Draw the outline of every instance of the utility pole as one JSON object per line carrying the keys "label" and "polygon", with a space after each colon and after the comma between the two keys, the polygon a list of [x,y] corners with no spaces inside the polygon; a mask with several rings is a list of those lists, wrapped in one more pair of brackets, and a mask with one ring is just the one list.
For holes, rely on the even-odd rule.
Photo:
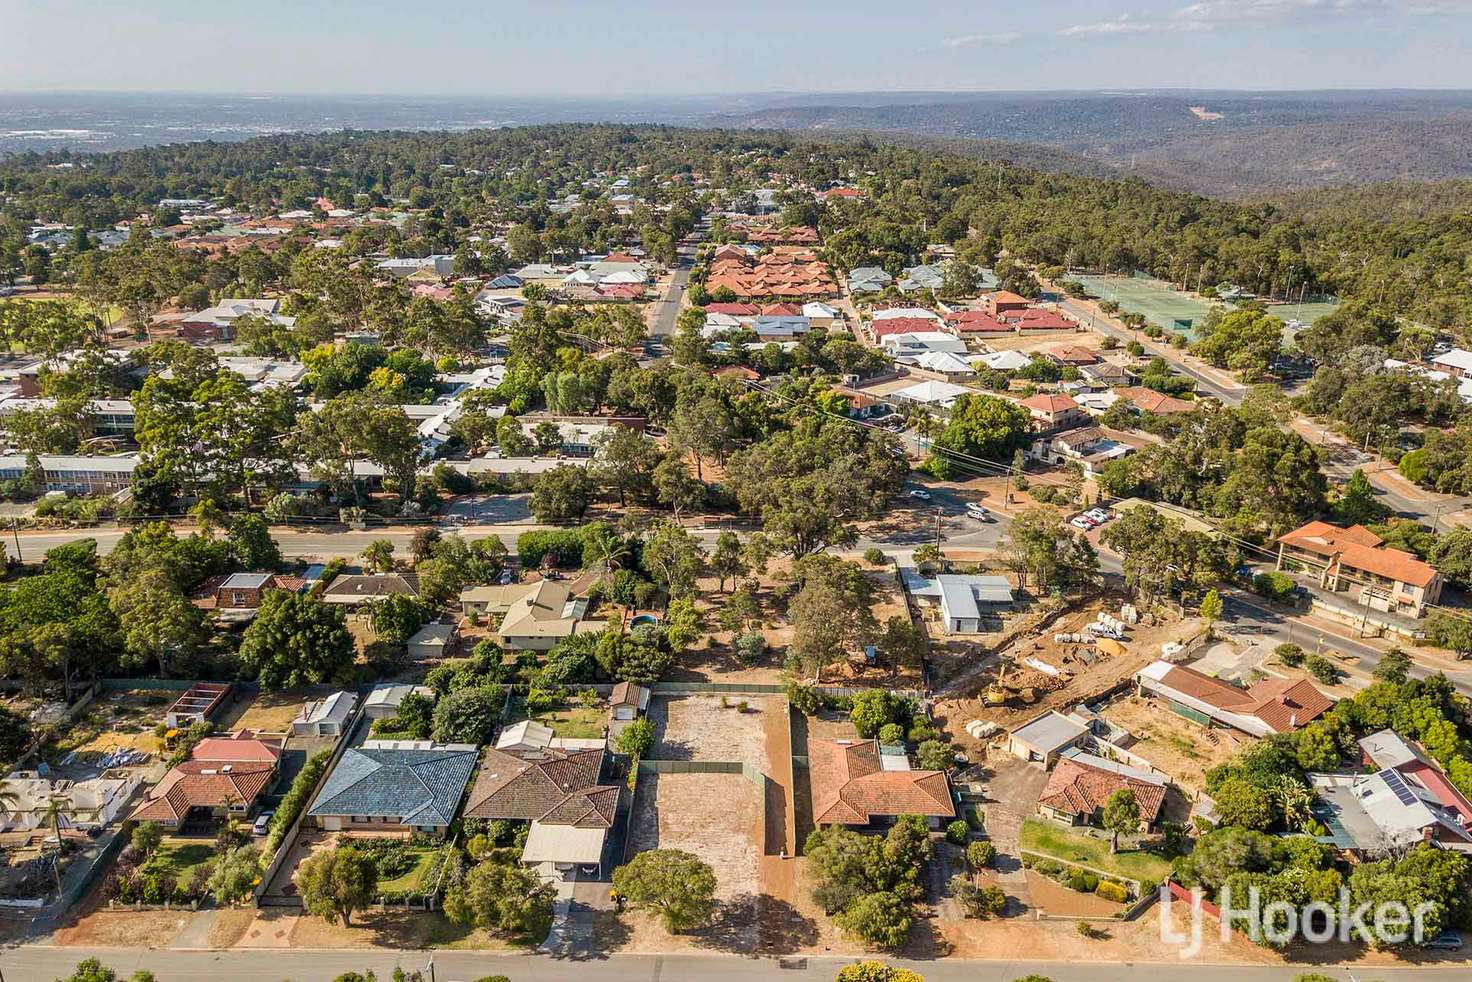
{"label": "utility pole", "polygon": [[[23,558],[20,541],[18,537],[18,520],[16,516],[12,516],[12,531],[14,543],[16,551],[16,559],[17,563],[23,563]],[[0,982],[3,982],[3,977],[0,977]]]}

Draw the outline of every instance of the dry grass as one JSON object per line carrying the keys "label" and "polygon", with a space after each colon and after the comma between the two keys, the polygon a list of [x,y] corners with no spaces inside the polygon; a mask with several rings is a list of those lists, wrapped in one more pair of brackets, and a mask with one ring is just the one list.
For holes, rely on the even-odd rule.
{"label": "dry grass", "polygon": [[54,937],[55,943],[62,946],[135,948],[140,947],[167,947],[188,922],[193,913],[186,911],[128,911],[96,910],[81,917],[74,922],[56,931]]}
{"label": "dry grass", "polygon": [[228,730],[250,729],[260,733],[289,733],[293,721],[309,697],[300,692],[260,692],[248,700],[243,700],[220,718],[219,729]]}
{"label": "dry grass", "polygon": [[1247,741],[1228,730],[1214,729],[1209,738],[1204,728],[1172,712],[1155,700],[1127,696],[1115,700],[1106,706],[1103,714],[1109,721],[1130,731],[1138,740],[1129,749],[1145,758],[1182,788],[1194,791],[1203,789],[1206,770],[1230,760]]}
{"label": "dry grass", "polygon": [[208,933],[207,943],[210,948],[221,949],[231,948],[243,938],[256,919],[257,910],[253,908],[233,908],[218,911]]}
{"label": "dry grass", "polygon": [[651,701],[648,714],[655,727],[655,745],[649,756],[654,759],[724,761],[742,761],[764,771],[767,767],[763,718],[765,713],[783,713],[786,701],[780,697],[712,696],[683,696],[679,697],[657,697]]}
{"label": "dry grass", "polygon": [[757,893],[757,831],[761,816],[761,793],[754,784],[740,775],[693,774],[644,774],[639,777],[630,829],[630,853],[652,849],[682,849],[697,855],[713,867],[717,880],[717,897],[724,900]]}

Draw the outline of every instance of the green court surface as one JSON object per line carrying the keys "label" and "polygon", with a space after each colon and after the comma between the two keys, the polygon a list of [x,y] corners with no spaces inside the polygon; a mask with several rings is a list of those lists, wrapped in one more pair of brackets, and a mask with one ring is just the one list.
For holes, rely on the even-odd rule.
{"label": "green court surface", "polygon": [[1195,339],[1197,328],[1211,310],[1211,304],[1195,299],[1172,288],[1170,284],[1155,278],[1077,275],[1072,277],[1083,285],[1090,294],[1104,300],[1112,300],[1118,303],[1123,311],[1142,314],[1147,320],[1166,330],[1184,333],[1190,338]]}

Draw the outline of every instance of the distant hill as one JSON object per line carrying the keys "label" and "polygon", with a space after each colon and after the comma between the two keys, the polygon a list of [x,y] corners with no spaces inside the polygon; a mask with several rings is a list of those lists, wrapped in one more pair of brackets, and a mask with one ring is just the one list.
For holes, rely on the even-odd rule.
{"label": "distant hill", "polygon": [[1472,176],[1472,92],[1371,91],[1367,92],[1268,93],[1183,91],[1135,93],[998,93],[939,97],[926,103],[913,96],[847,98],[831,97],[832,101],[770,106],[741,114],[718,114],[709,118],[718,125],[811,131],[854,130],[1044,145],[1100,165],[1213,196],[1255,197],[1271,193],[1396,179],[1429,181]]}

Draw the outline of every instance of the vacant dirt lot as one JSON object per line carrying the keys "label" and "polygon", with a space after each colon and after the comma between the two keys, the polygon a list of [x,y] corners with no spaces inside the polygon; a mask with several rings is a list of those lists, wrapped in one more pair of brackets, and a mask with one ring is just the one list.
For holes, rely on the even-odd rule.
{"label": "vacant dirt lot", "polygon": [[53,937],[57,945],[88,947],[166,947],[185,926],[192,915],[187,911],[123,911],[95,910],[56,931]]}
{"label": "vacant dirt lot", "polygon": [[655,742],[649,759],[724,761],[740,761],[762,770],[767,768],[763,716],[767,712],[782,712],[786,702],[780,697],[728,696],[723,706],[721,696],[683,696],[679,697],[656,697],[651,700],[648,714],[655,727]]}
{"label": "vacant dirt lot", "polygon": [[710,774],[644,774],[639,777],[630,828],[629,854],[650,849],[682,849],[693,853],[711,865],[717,875],[717,898],[727,901],[757,893],[757,841],[761,812],[761,794],[754,784],[740,775]]}
{"label": "vacant dirt lot", "polygon": [[1172,712],[1155,700],[1128,696],[1109,702],[1102,713],[1107,720],[1130,731],[1138,739],[1129,749],[1145,758],[1182,788],[1196,792],[1203,788],[1205,771],[1232,758],[1246,741],[1229,730],[1215,729],[1210,731]]}
{"label": "vacant dirt lot", "polygon": [[238,701],[223,714],[218,722],[219,730],[232,730],[249,729],[261,733],[282,733],[290,731],[292,722],[308,699],[317,697],[299,691],[289,692],[262,692]]}

